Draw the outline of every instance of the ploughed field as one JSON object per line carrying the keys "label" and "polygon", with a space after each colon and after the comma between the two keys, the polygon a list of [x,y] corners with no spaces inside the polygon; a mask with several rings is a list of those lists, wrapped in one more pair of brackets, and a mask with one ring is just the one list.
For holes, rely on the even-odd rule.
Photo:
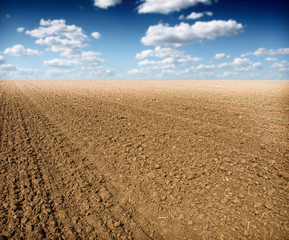
{"label": "ploughed field", "polygon": [[274,81],[0,81],[0,239],[197,239],[288,239],[289,231],[289,83]]}

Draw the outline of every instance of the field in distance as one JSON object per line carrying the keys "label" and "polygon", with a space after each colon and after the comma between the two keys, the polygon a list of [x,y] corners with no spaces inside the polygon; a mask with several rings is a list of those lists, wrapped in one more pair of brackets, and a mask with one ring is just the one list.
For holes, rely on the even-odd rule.
{"label": "field in distance", "polygon": [[289,233],[289,82],[285,81],[0,81],[0,239],[203,239],[288,239]]}

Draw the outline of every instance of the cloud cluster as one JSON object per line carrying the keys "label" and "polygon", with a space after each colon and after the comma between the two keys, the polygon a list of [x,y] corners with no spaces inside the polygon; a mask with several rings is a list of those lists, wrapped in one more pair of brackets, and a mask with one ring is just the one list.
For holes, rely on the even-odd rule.
{"label": "cloud cluster", "polygon": [[270,49],[262,48],[257,49],[255,52],[250,52],[243,54],[242,53],[242,57],[251,56],[249,55],[260,56],[266,56],[283,55],[289,55],[289,48]]}
{"label": "cloud cluster", "polygon": [[4,56],[0,55],[0,79],[32,79],[38,77],[39,77],[39,71],[36,69],[28,69],[18,68],[15,66],[11,64],[6,64],[6,60],[5,60]]}
{"label": "cloud cluster", "polygon": [[121,0],[94,0],[94,6],[104,9],[106,9],[110,7],[112,7],[116,5],[121,3],[123,1]]}
{"label": "cloud cluster", "polygon": [[207,39],[211,40],[215,39],[219,37],[231,36],[236,35],[241,32],[243,28],[242,24],[235,22],[237,21],[231,20],[226,21],[220,20],[214,20],[207,22],[196,22],[195,24],[191,25],[183,22],[178,25],[172,27],[165,25],[161,23],[157,25],[149,27],[145,36],[140,40],[144,45],[165,46],[174,46],[178,47],[186,44],[190,44],[194,43],[203,39]]}
{"label": "cloud cluster", "polygon": [[61,59],[51,59],[53,60],[45,61],[44,60],[44,64],[47,66],[57,68],[71,68],[77,64],[75,60]]}
{"label": "cloud cluster", "polygon": [[[49,60],[44,61],[45,65],[51,68],[59,69],[63,68],[67,68],[71,69],[77,66],[91,66],[96,72],[96,69],[99,73],[102,69],[104,72],[111,71],[100,65],[104,60],[100,58],[101,53],[93,51],[85,51],[84,49],[88,46],[87,41],[89,38],[84,32],[82,28],[74,25],[67,25],[65,19],[48,20],[40,19],[40,27],[32,30],[27,30],[25,33],[38,39],[34,42],[37,44],[50,47],[47,50],[58,53],[62,58],[57,58]],[[91,36],[96,39],[99,39],[101,35],[97,32],[92,32]],[[58,71],[49,71],[49,74],[60,72]]]}
{"label": "cloud cluster", "polygon": [[16,69],[16,67],[14,65],[10,64],[1,64],[0,66],[0,70],[3,71],[7,71],[8,72],[17,70]]}
{"label": "cloud cluster", "polygon": [[74,25],[66,25],[66,21],[64,19],[48,20],[41,19],[40,22],[40,27],[30,31],[28,29],[25,33],[33,37],[38,38],[46,38],[48,37],[57,35],[61,37],[66,37],[67,39],[74,40],[82,41],[88,38],[87,37],[81,28]]}
{"label": "cloud cluster", "polygon": [[289,62],[285,60],[281,60],[283,61],[273,63],[271,67],[272,68],[279,68],[277,69],[281,72],[289,72]]}
{"label": "cloud cluster", "polygon": [[31,79],[35,79],[39,78],[39,70],[37,69],[33,69],[29,68],[29,69],[18,68],[15,66],[11,64],[0,64],[0,78],[5,79],[19,79],[23,80],[27,79],[27,80]]}
{"label": "cloud cluster", "polygon": [[138,7],[138,13],[156,13],[167,14],[173,12],[177,12],[183,9],[184,9],[198,5],[199,3],[206,4],[211,4],[211,0],[141,0],[142,4]]}
{"label": "cloud cluster", "polygon": [[19,45],[16,45],[10,48],[5,49],[4,54],[15,56],[37,56],[41,53],[37,50],[29,49],[25,49],[23,45],[17,44]]}
{"label": "cloud cluster", "polygon": [[150,73],[156,73],[160,74],[169,73],[173,73],[173,69],[177,66],[184,66],[191,63],[196,62],[202,61],[202,58],[192,57],[189,55],[185,55],[184,52],[171,48],[163,48],[158,46],[153,49],[144,50],[136,55],[136,59],[139,60],[138,65],[142,68],[138,69],[133,69],[129,71],[129,74]]}
{"label": "cloud cluster", "polygon": [[237,71],[249,71],[259,69],[263,66],[262,65],[260,62],[255,62],[257,63],[252,62],[249,58],[236,58],[231,62],[226,62],[218,65],[219,68],[234,67],[234,70]]}

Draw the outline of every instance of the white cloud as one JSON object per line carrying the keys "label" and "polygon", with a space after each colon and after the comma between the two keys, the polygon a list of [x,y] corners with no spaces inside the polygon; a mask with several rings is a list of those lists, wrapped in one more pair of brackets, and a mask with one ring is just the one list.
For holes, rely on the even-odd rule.
{"label": "white cloud", "polygon": [[8,14],[6,14],[6,18],[10,18],[12,17]]}
{"label": "white cloud", "polygon": [[106,9],[109,7],[112,7],[116,5],[121,3],[123,1],[121,0],[94,0],[94,6],[101,8]]}
{"label": "white cloud", "polygon": [[186,19],[194,19],[192,20],[200,18],[204,16],[204,13],[200,13],[192,12],[191,14],[186,17]]}
{"label": "white cloud", "polygon": [[199,70],[204,71],[204,70],[207,71],[213,69],[217,66],[213,65],[204,65],[202,64],[198,66],[195,68],[197,71],[201,71]]}
{"label": "white cloud", "polygon": [[199,64],[201,65],[196,66],[198,67],[192,66],[191,67],[184,70],[183,73],[198,72],[207,72],[212,70],[216,68],[216,66],[214,65],[209,65]]}
{"label": "white cloud", "polygon": [[222,59],[226,59],[230,58],[230,56],[225,54],[226,53],[219,53],[217,54],[212,58],[218,60]]}
{"label": "white cloud", "polygon": [[237,35],[243,28],[242,24],[235,22],[237,21],[231,20],[226,21],[220,20],[214,20],[207,22],[196,22],[195,24],[191,25],[182,22],[178,25],[171,27],[167,25],[159,24],[154,26],[150,26],[145,35],[141,40],[144,45],[167,46],[179,46],[187,44],[190,44],[203,39],[208,39],[212,40],[218,37],[229,36]]}
{"label": "white cloud", "polygon": [[9,79],[19,79],[23,80],[28,79],[39,79],[39,70],[37,69],[28,69],[18,68],[11,64],[2,64],[4,65],[0,65],[0,77],[2,77],[8,80]]}
{"label": "white cloud", "polygon": [[139,74],[144,73],[144,69],[142,68],[140,69],[132,69],[128,71],[128,75],[135,75]]}
{"label": "white cloud", "polygon": [[166,14],[177,11],[177,12],[183,9],[185,9],[189,7],[195,6],[200,3],[205,4],[211,4],[211,0],[140,0],[143,2],[138,8],[138,13],[157,13]]}
{"label": "white cloud", "polygon": [[44,64],[47,66],[55,68],[74,68],[72,67],[78,64],[77,61],[73,60],[63,59],[51,59],[53,60],[45,61],[44,60]]}
{"label": "white cloud", "polygon": [[205,12],[204,13],[208,16],[213,16],[213,12],[207,11]]}
{"label": "white cloud", "polygon": [[96,39],[100,39],[101,36],[100,33],[96,32],[93,32],[92,34],[91,32],[91,36]]}
{"label": "white cloud", "polygon": [[159,61],[151,61],[147,59],[144,60],[138,63],[139,66],[145,67],[147,66],[151,68],[160,69],[175,68],[175,65],[173,63],[174,60],[171,58],[166,58],[166,59]]}
{"label": "white cloud", "polygon": [[198,12],[193,12],[185,18],[187,19],[191,19],[193,20],[203,17],[204,15],[211,16],[214,14],[212,12],[206,11],[208,12],[196,13]]}
{"label": "white cloud", "polygon": [[234,75],[234,73],[233,72],[229,72],[227,71],[223,73],[224,78],[225,77],[229,77]]}
{"label": "white cloud", "polygon": [[250,56],[248,55],[261,56],[266,56],[283,55],[289,55],[289,48],[270,49],[260,48],[258,49],[254,52],[250,52],[240,55],[243,57]]}
{"label": "white cloud", "polygon": [[232,66],[231,65],[231,63],[225,62],[226,63],[222,63],[217,66],[220,68],[224,68]]}
{"label": "white cloud", "polygon": [[11,48],[7,48],[4,52],[4,54],[16,56],[36,56],[40,54],[41,53],[37,50],[29,49],[25,49],[23,45],[18,45],[20,44],[16,45]]}
{"label": "white cloud", "polygon": [[[174,69],[178,66],[183,66],[193,62],[198,62],[203,60],[197,57],[192,57],[189,55],[185,55],[183,51],[181,51],[171,48],[163,48],[158,46],[153,49],[145,50],[135,56],[137,60],[143,60],[137,63],[142,68],[138,69],[133,69],[128,72],[128,74],[138,74],[143,73],[141,74],[156,73],[158,77],[164,74],[170,74],[170,72],[175,72],[171,70]],[[160,58],[163,60],[150,60],[147,58]]]}
{"label": "white cloud", "polygon": [[61,75],[65,75],[75,72],[75,70],[73,69],[50,69],[46,71],[46,73],[48,76]]}
{"label": "white cloud", "polygon": [[265,61],[272,62],[277,61],[277,58],[273,58],[269,57],[264,59],[267,60]]}
{"label": "white cloud", "polygon": [[281,60],[283,61],[273,63],[271,67],[272,68],[279,68],[279,71],[282,72],[289,71],[289,62],[285,60]]}
{"label": "white cloud", "polygon": [[249,58],[235,58],[232,62],[228,62],[224,63],[218,65],[219,68],[232,67],[234,67],[234,70],[237,71],[250,71],[254,70],[259,69],[263,66],[262,65],[260,62],[255,62],[257,63],[252,62]]}
{"label": "white cloud", "polygon": [[14,74],[18,74],[20,78],[22,75],[27,75],[32,77],[37,75],[39,74],[39,70],[37,69],[23,69],[21,68],[16,70],[18,71]]}
{"label": "white cloud", "polygon": [[136,59],[140,60],[143,59],[151,57],[164,58],[174,58],[175,60],[175,62],[184,63],[193,62],[197,62],[202,60],[201,58],[193,57],[192,57],[189,55],[185,55],[183,51],[181,51],[171,48],[154,47],[156,48],[152,50],[153,49],[146,50],[141,52],[136,55]]}
{"label": "white cloud", "polygon": [[[84,47],[85,48],[89,46],[87,43],[88,37],[84,32],[82,28],[74,25],[67,25],[65,19],[47,20],[41,19],[39,27],[30,31],[26,31],[26,35],[27,34],[33,37],[38,38],[34,43],[45,46],[48,46],[47,51],[51,51],[59,54],[62,58],[57,58],[49,60],[44,61],[44,65],[53,68],[46,72],[49,76],[56,75],[68,73],[75,71],[79,68],[92,67],[94,72],[100,72],[100,68],[103,74],[105,72],[111,74],[114,72],[101,65],[104,61],[104,60],[100,58],[101,53],[93,51],[84,51]],[[101,36],[99,32],[94,32],[90,35],[95,38],[99,38]],[[82,76],[82,72],[78,72],[78,77]]]}
{"label": "white cloud", "polygon": [[231,64],[232,66],[239,67],[249,66],[251,63],[250,59],[246,58],[235,58]]}
{"label": "white cloud", "polygon": [[104,62],[105,61],[98,56],[102,55],[98,52],[90,51],[83,51],[80,55],[75,58],[81,66],[82,65],[90,65],[88,66],[94,65],[94,66],[98,65],[102,62]]}
{"label": "white cloud", "polygon": [[23,27],[19,27],[18,29],[17,27],[17,32],[21,33],[22,32],[23,32],[25,28]]}
{"label": "white cloud", "polygon": [[82,67],[83,72],[84,71],[88,71],[91,77],[94,77],[92,78],[96,79],[100,77],[105,77],[112,76],[114,73],[115,72],[111,69],[106,68],[103,66],[91,66],[89,67]]}
{"label": "white cloud", "polygon": [[0,64],[1,64],[5,63],[5,59],[4,56],[0,55]]}
{"label": "white cloud", "polygon": [[55,35],[63,36],[69,39],[73,40],[77,40],[81,41],[88,38],[87,37],[82,30],[83,29],[74,25],[66,25],[66,21],[64,19],[48,20],[41,19],[40,22],[40,27],[30,31],[28,29],[25,33],[33,37],[40,38],[44,38]]}
{"label": "white cloud", "polygon": [[0,70],[5,71],[15,71],[16,69],[16,67],[14,65],[10,64],[3,64],[1,65],[0,66]]}
{"label": "white cloud", "polygon": [[41,38],[37,40],[36,39],[36,43],[40,45],[44,45],[49,46],[51,51],[54,52],[60,52],[61,54],[61,56],[70,57],[81,54],[82,50],[86,45],[80,40],[73,40],[65,38],[61,38],[60,36],[49,36],[51,37]]}

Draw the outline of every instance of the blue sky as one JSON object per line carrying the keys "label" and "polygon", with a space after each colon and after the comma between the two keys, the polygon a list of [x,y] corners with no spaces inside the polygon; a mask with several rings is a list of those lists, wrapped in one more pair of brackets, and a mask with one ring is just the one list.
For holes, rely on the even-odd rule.
{"label": "blue sky", "polygon": [[7,79],[256,79],[289,80],[289,5],[288,0],[253,0],[249,1],[231,0],[74,0],[67,1],[58,0],[0,0],[0,79]]}

